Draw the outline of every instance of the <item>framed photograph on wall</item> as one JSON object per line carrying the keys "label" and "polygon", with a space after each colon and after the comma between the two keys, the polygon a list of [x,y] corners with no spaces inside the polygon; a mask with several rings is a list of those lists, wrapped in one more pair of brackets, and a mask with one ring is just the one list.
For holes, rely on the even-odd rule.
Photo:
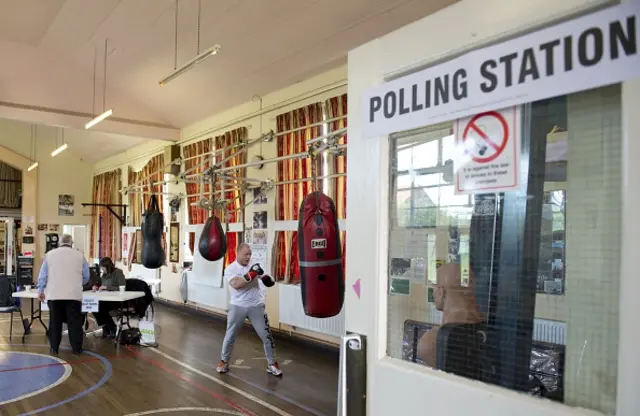
{"label": "framed photograph on wall", "polygon": [[58,216],[74,216],[74,196],[67,194],[60,194],[58,200]]}
{"label": "framed photograph on wall", "polygon": [[179,222],[170,222],[169,251],[169,260],[171,263],[175,263],[179,262],[180,240],[180,226]]}

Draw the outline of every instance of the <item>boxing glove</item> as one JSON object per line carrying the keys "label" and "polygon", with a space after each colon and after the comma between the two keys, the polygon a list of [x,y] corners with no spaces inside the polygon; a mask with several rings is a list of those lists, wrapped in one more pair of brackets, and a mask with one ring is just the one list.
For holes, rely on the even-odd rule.
{"label": "boxing glove", "polygon": [[256,264],[252,265],[250,269],[243,277],[247,283],[251,282],[252,281],[257,277],[263,276],[264,272],[260,265],[256,263]]}
{"label": "boxing glove", "polygon": [[275,280],[269,275],[265,275],[267,274],[263,275],[260,278],[263,284],[267,287],[271,287],[275,285]]}

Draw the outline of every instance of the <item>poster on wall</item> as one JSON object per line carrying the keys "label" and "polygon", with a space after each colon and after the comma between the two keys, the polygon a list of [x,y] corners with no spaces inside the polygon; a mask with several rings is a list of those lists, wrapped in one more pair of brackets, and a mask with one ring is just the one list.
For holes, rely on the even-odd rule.
{"label": "poster on wall", "polygon": [[37,229],[39,231],[47,231],[48,229],[48,225],[46,224],[38,224]]}
{"label": "poster on wall", "polygon": [[254,204],[258,205],[262,205],[267,204],[267,198],[266,193],[262,192],[262,188],[255,188],[253,191]]}
{"label": "poster on wall", "polygon": [[58,216],[74,216],[74,196],[67,194],[60,194],[58,198]]}
{"label": "poster on wall", "polygon": [[253,240],[252,239],[252,228],[246,228],[244,232],[244,239],[243,241],[248,244],[251,244]]}
{"label": "poster on wall", "polygon": [[130,233],[126,231],[122,233],[122,257],[125,261],[127,259],[129,254],[130,238]]}
{"label": "poster on wall", "polygon": [[258,263],[265,271],[269,270],[268,266],[267,249],[267,245],[255,244],[250,244],[251,250],[252,250],[251,263],[252,264]]}
{"label": "poster on wall", "polygon": [[253,244],[262,245],[266,245],[267,243],[267,231],[265,230],[257,230],[253,231]]}
{"label": "poster on wall", "polygon": [[179,262],[179,253],[180,241],[179,243],[180,235],[180,224],[177,222],[172,222],[170,225],[170,236],[169,241],[170,239],[169,261],[173,263]]}
{"label": "poster on wall", "polygon": [[254,230],[261,229],[266,229],[267,227],[267,211],[259,211],[253,213],[253,226]]}
{"label": "poster on wall", "polygon": [[50,231],[57,232],[60,230],[60,225],[58,224],[49,224],[48,226],[48,230]]}
{"label": "poster on wall", "polygon": [[33,234],[33,227],[31,225],[27,225],[24,230],[24,235],[27,236],[32,236]]}

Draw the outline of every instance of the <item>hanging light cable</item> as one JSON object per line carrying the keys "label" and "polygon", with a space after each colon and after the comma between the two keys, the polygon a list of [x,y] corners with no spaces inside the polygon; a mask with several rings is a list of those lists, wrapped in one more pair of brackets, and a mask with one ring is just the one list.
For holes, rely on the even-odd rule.
{"label": "hanging light cable", "polygon": [[[107,76],[107,64],[108,44],[108,40],[109,39],[105,38],[104,59],[104,66],[103,89],[103,113],[97,116],[87,123],[85,125],[85,129],[89,129],[101,122],[113,114],[113,109],[106,109],[106,98]],[[94,108],[95,106],[95,88],[96,58],[94,53]]]}
{"label": "hanging light cable", "polygon": [[176,0],[175,27],[175,39],[174,62],[174,71],[169,75],[160,81],[159,82],[160,87],[165,85],[182,74],[205,60],[211,56],[218,55],[222,45],[216,44],[200,54],[200,33],[201,11],[201,0],[199,0],[198,6],[197,37],[197,55],[192,59],[179,68],[177,68],[178,22],[178,0]]}
{"label": "hanging light cable", "polygon": [[30,138],[31,138],[30,159],[31,164],[30,165],[27,170],[30,171],[34,170],[38,165],[38,161],[35,161],[36,157],[35,145],[34,130],[35,126],[31,124]]}
{"label": "hanging light cable", "polygon": [[[58,147],[51,153],[51,156],[54,157],[61,153],[62,152],[67,149],[68,145],[67,144],[64,140],[64,129],[62,129],[62,137],[61,146]],[[56,128],[56,136],[55,141],[57,146],[57,134],[58,130]]]}

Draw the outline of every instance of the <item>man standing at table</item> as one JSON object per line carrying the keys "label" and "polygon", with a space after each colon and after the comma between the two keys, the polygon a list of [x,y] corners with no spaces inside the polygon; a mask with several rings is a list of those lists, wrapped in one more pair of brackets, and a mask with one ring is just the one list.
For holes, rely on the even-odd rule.
{"label": "man standing at table", "polygon": [[69,340],[74,354],[82,354],[83,338],[83,319],[81,311],[82,306],[83,286],[89,281],[90,275],[89,266],[82,253],[72,248],[73,242],[72,236],[64,233],[61,238],[61,246],[46,253],[38,278],[38,296],[41,301],[47,301],[50,312],[49,329],[50,352],[57,355],[62,337],[62,323],[67,322]]}

